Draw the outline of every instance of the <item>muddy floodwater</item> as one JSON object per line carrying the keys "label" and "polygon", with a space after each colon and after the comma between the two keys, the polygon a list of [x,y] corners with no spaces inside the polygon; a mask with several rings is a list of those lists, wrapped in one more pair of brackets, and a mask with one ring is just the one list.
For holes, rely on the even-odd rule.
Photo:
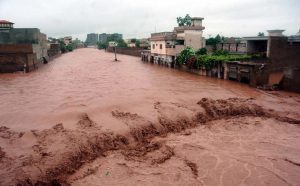
{"label": "muddy floodwater", "polygon": [[48,184],[75,185],[249,185],[300,185],[300,95],[281,91],[273,92],[264,92],[240,83],[195,75],[181,71],[141,62],[139,58],[122,55],[118,55],[119,62],[114,62],[114,54],[90,48],[86,48],[62,55],[32,73],[0,74],[0,185],[44,185]]}

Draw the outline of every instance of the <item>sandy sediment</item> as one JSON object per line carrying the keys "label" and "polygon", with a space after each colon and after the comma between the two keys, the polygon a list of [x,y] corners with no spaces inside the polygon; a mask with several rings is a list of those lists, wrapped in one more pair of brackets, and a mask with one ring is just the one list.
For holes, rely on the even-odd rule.
{"label": "sandy sediment", "polygon": [[[105,130],[85,113],[80,115],[75,129],[66,129],[62,122],[49,129],[43,130],[34,130],[27,132],[16,132],[3,125],[0,129],[0,136],[2,140],[0,152],[1,185],[45,185],[92,184],[92,180],[103,181],[103,177],[97,177],[100,168],[92,165],[102,160],[115,161],[107,164],[115,164],[120,170],[129,169],[129,166],[140,168],[142,172],[152,168],[162,169],[162,174],[172,166],[168,163],[177,160],[183,163],[179,165],[187,168],[187,179],[181,179],[177,184],[184,182],[192,184],[204,185],[208,183],[214,185],[210,177],[214,174],[205,171],[213,171],[217,179],[233,170],[229,183],[223,180],[215,184],[235,185],[235,179],[240,181],[245,184],[253,184],[258,182],[253,181],[257,175],[250,175],[256,170],[265,176],[266,183],[275,176],[275,184],[296,185],[300,178],[293,175],[288,175],[279,171],[288,167],[295,170],[299,176],[299,149],[291,149],[291,157],[284,157],[276,154],[276,150],[272,149],[267,153],[272,153],[269,158],[276,162],[284,162],[284,168],[280,168],[283,164],[278,164],[278,170],[271,170],[264,165],[256,166],[253,162],[253,157],[260,156],[263,149],[258,146],[265,143],[259,140],[264,139],[259,132],[257,151],[251,154],[255,145],[242,137],[237,141],[230,139],[245,134],[245,130],[255,135],[255,130],[259,131],[264,127],[262,123],[275,122],[274,126],[265,123],[267,127],[275,127],[276,133],[266,134],[266,137],[274,137],[278,135],[284,135],[286,130],[292,130],[284,125],[291,126],[293,130],[299,130],[299,119],[287,117],[266,109],[254,103],[252,99],[233,98],[219,99],[203,98],[191,108],[187,105],[158,102],[153,103],[153,112],[157,112],[157,120],[153,122],[138,114],[116,110],[111,110],[111,117],[124,123],[129,129],[128,133],[118,133]],[[230,149],[238,154],[228,154],[220,159],[218,164],[214,165],[199,164],[202,160],[197,159],[197,154],[202,158],[213,158],[210,153],[221,154]],[[123,184],[131,184],[145,177],[142,173],[135,173],[134,171],[129,174],[134,178],[130,181],[126,180]],[[224,133],[235,130],[234,136],[226,135],[222,136],[224,140],[220,140],[220,133]],[[223,161],[223,167],[228,170],[220,174],[218,167],[222,165]],[[286,144],[278,144],[277,147],[282,150],[286,149]],[[117,183],[108,179],[106,184],[121,184],[122,180]],[[241,174],[242,180],[234,178],[234,174]],[[245,151],[239,150],[243,144],[249,149]],[[210,142],[209,145],[205,139],[205,133],[211,134],[207,138]],[[230,165],[225,162],[226,158],[230,161],[236,161]],[[284,136],[288,138],[293,138],[299,142],[299,136],[292,137]],[[181,174],[179,170],[172,170],[175,174]],[[151,181],[152,176],[147,177],[144,181]],[[159,183],[172,183],[171,180]],[[104,174],[109,178],[109,171]],[[164,168],[156,168],[159,164]],[[198,144],[205,143],[205,147]],[[183,138],[175,143],[178,138]],[[264,182],[264,177],[259,180]],[[221,145],[225,141],[229,143]],[[239,169],[243,171],[233,172]]]}

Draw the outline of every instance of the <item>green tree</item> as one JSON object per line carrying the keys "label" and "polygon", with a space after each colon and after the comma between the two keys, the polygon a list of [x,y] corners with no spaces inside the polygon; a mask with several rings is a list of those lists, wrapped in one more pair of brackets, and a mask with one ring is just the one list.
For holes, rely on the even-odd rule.
{"label": "green tree", "polygon": [[177,17],[177,20],[178,26],[191,26],[192,24],[192,18],[188,15],[190,14],[186,14],[186,16],[184,17]]}
{"label": "green tree", "polygon": [[194,56],[196,55],[194,49],[190,47],[186,47],[185,49],[181,51],[179,55],[177,57],[176,61],[178,65],[182,65],[187,63],[186,62],[192,57],[196,57]]}
{"label": "green tree", "polygon": [[128,47],[127,43],[122,39],[118,39],[117,37],[113,35],[112,37],[108,37],[106,42],[105,43],[99,42],[97,42],[97,48],[100,49],[104,49],[108,48],[109,44],[109,42],[113,41],[118,43],[118,47]]}
{"label": "green tree", "polygon": [[67,52],[67,49],[65,43],[61,40],[59,40],[60,48],[61,52],[63,53]]}
{"label": "green tree", "polygon": [[72,44],[71,43],[67,45],[66,46],[67,51],[71,51],[69,52],[73,51],[74,48]]}
{"label": "green tree", "polygon": [[265,36],[264,33],[265,32],[260,32],[259,31],[258,36],[262,37]]}
{"label": "green tree", "polygon": [[206,55],[207,53],[207,49],[206,48],[203,48],[199,49],[197,52],[196,50],[196,55]]}
{"label": "green tree", "polygon": [[107,43],[97,42],[97,48],[100,49],[106,49],[108,45]]}
{"label": "green tree", "polygon": [[228,56],[229,54],[230,53],[226,50],[218,50],[214,51],[212,55],[215,56]]}
{"label": "green tree", "polygon": [[128,47],[127,43],[122,39],[120,39],[116,41],[118,43],[118,47]]}
{"label": "green tree", "polygon": [[220,35],[218,33],[216,37],[215,36],[216,43],[221,43],[222,41],[222,39]]}
{"label": "green tree", "polygon": [[136,47],[140,47],[140,42],[141,44],[140,40],[137,39],[135,42]]}
{"label": "green tree", "polygon": [[216,37],[211,37],[206,40],[206,45],[210,45],[214,46],[215,49],[217,44],[222,42],[225,41],[225,37],[223,36],[219,36],[221,35],[217,34]]}

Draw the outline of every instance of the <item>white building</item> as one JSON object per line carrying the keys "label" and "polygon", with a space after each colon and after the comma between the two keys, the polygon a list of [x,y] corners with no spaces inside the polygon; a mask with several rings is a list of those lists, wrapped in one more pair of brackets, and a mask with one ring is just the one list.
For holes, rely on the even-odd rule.
{"label": "white building", "polygon": [[160,64],[164,64],[170,66],[174,63],[178,54],[186,47],[191,47],[195,50],[205,47],[205,38],[203,38],[203,30],[205,29],[202,25],[203,18],[192,18],[192,24],[189,26],[183,26],[175,27],[173,32],[167,32],[155,33],[151,34],[150,45],[151,43],[151,56],[150,61],[156,63]]}

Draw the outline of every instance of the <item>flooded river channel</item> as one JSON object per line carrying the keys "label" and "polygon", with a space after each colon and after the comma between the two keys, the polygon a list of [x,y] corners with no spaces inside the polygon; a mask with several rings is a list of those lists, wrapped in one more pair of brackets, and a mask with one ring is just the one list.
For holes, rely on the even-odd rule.
{"label": "flooded river channel", "polygon": [[195,75],[181,71],[141,62],[139,58],[118,54],[119,62],[114,62],[114,54],[95,49],[87,48],[61,55],[32,73],[0,74],[0,185],[13,185],[18,183],[22,185],[47,184],[96,185],[230,185],[298,185],[300,181],[300,95],[286,92],[264,92],[240,83]]}

